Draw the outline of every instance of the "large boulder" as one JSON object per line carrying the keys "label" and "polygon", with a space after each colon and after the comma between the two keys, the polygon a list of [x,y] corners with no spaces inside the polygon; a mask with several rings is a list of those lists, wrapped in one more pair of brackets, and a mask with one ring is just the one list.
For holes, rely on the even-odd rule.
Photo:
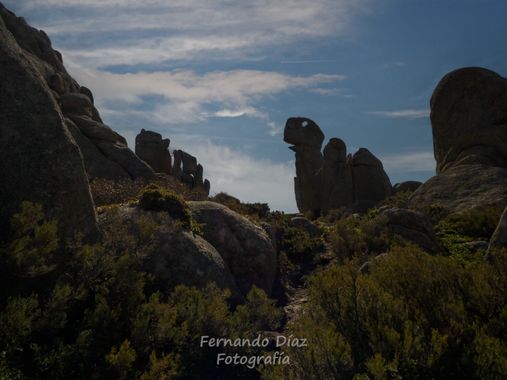
{"label": "large boulder", "polygon": [[29,201],[41,204],[49,217],[58,220],[64,237],[72,237],[79,232],[92,239],[98,237],[98,229],[95,211],[80,151],[65,124],[63,116],[53,94],[39,68],[34,62],[34,54],[38,55],[58,66],[58,58],[50,47],[49,41],[45,35],[31,28],[0,5],[0,71],[3,75],[0,84],[0,238],[9,237],[8,223],[12,214],[18,211],[22,201]]}
{"label": "large boulder", "polygon": [[363,202],[368,201],[374,204],[380,202],[391,194],[392,190],[392,186],[388,176],[385,172],[381,161],[377,158],[368,150],[364,148],[360,148],[353,156],[351,162],[353,176],[354,192],[354,200],[357,202]]}
{"label": "large boulder", "polygon": [[446,209],[452,212],[460,212],[481,206],[496,205],[500,204],[507,205],[507,169],[499,167],[477,164],[473,165],[459,165],[454,167],[448,168],[445,172],[431,178],[417,189],[412,195],[409,200],[409,206],[423,210],[431,206],[438,206]]}
{"label": "large boulder", "polygon": [[396,235],[407,241],[414,243],[430,253],[435,253],[441,251],[441,249],[437,239],[430,219],[423,213],[411,210],[399,208],[386,208],[381,210],[378,219],[386,224],[388,231],[391,235]]}
{"label": "large boulder", "polygon": [[188,202],[193,217],[198,223],[203,224],[204,238],[216,248],[230,269],[242,294],[246,295],[253,285],[263,290],[270,296],[277,271],[277,257],[271,241],[267,234],[262,228],[257,226],[241,215],[220,204],[208,201],[196,202]]}
{"label": "large boulder", "polygon": [[173,222],[166,212],[147,211],[134,206],[124,206],[114,209],[106,210],[100,217],[101,224],[118,223],[128,226],[135,232],[136,223],[155,223],[154,237],[151,241],[153,245],[149,247],[148,253],[143,259],[143,267],[148,273],[153,274],[158,285],[163,290],[169,293],[174,286],[181,284],[203,288],[210,282],[216,283],[218,287],[230,290],[233,298],[238,301],[242,298],[234,279],[222,257],[213,246],[201,237],[190,232],[184,231]]}
{"label": "large boulder", "polygon": [[490,70],[479,68],[463,68],[452,72],[443,77],[435,89],[431,99],[431,118],[433,134],[435,158],[437,162],[437,173],[444,172],[452,166],[468,164],[478,164],[507,168],[507,79]]}
{"label": "large boulder", "polygon": [[410,206],[424,208],[433,205],[438,205],[446,208],[453,212],[460,211],[467,208],[501,203],[507,206],[507,80],[492,71],[480,68],[464,68],[449,73],[438,84],[431,99],[431,117],[435,157],[437,164],[437,175],[421,186],[411,197]]}
{"label": "large boulder", "polygon": [[142,129],[140,133],[136,136],[135,145],[135,152],[138,157],[144,161],[156,172],[170,174],[171,172],[171,156],[169,152],[170,139],[162,139],[162,136],[158,133]]}

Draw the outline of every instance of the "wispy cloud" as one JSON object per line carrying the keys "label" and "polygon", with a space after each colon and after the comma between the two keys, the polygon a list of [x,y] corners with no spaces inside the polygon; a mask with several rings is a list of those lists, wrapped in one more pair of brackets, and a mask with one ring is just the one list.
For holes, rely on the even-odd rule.
{"label": "wispy cloud", "polygon": [[269,129],[269,131],[268,131],[271,136],[275,136],[281,134],[283,131],[284,127],[272,121],[271,121],[267,123],[267,125]]}
{"label": "wispy cloud", "polygon": [[211,179],[212,194],[224,191],[246,202],[264,202],[269,198],[269,205],[273,209],[295,212],[296,208],[294,195],[293,180],[295,173],[295,165],[293,161],[283,163],[279,163],[264,159],[255,158],[243,152],[222,145],[218,145],[210,140],[196,144],[196,138],[190,138],[186,141],[180,138],[180,142],[184,146],[191,146],[191,150],[187,149],[191,154],[195,155],[204,166],[204,173],[206,177]]}
{"label": "wispy cloud", "polygon": [[430,113],[430,109],[403,109],[405,110],[382,111],[369,111],[368,114],[378,116],[389,118],[401,118],[412,119],[425,118],[429,117]]}
{"label": "wispy cloud", "polygon": [[[300,89],[313,89],[321,85],[341,81],[344,77],[340,75],[317,74],[308,76],[295,76],[269,71],[246,70],[218,71],[202,74],[191,71],[153,72],[129,73],[125,74],[111,73],[93,69],[84,69],[80,66],[70,64],[70,71],[82,84],[94,89],[98,105],[104,106],[111,112],[127,108],[126,104],[141,104],[145,96],[158,97],[154,107],[146,110],[145,116],[160,123],[171,124],[202,122],[210,117],[223,117],[227,118],[244,116],[268,119],[267,115],[255,106],[264,97]],[[219,111],[210,111],[211,107]]]}
{"label": "wispy cloud", "polygon": [[430,172],[435,171],[436,164],[433,152],[431,151],[414,151],[412,152],[406,152],[382,156],[380,158],[384,166],[388,172]]}
{"label": "wispy cloud", "polygon": [[[205,56],[208,60],[214,53],[217,59],[227,59],[255,55],[260,49],[329,36],[339,37],[347,34],[354,15],[365,12],[372,0],[314,0],[309,7],[306,0],[251,0],[247,2],[223,0],[11,0],[6,0],[6,4],[25,13],[35,12],[35,15],[53,11],[51,18],[35,19],[37,27],[44,29],[48,34],[58,39],[66,56],[85,62],[87,67],[106,67],[112,65],[133,65],[194,58]],[[122,35],[122,44],[118,46],[118,38],[109,38],[113,35]],[[299,63],[328,62],[324,60],[306,60]],[[297,63],[287,59],[286,63]]]}

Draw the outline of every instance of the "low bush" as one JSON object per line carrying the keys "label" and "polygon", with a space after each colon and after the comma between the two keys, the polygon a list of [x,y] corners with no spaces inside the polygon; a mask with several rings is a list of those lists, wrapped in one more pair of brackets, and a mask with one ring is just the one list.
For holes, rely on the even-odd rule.
{"label": "low bush", "polygon": [[[0,292],[0,378],[13,379],[151,379],[258,378],[258,372],[245,367],[233,366],[216,366],[216,354],[224,348],[200,347],[200,335],[216,337],[254,337],[260,329],[273,330],[279,326],[281,312],[261,289],[253,288],[249,294],[245,304],[234,309],[228,303],[229,292],[210,284],[204,290],[180,285],[165,293],[158,289],[154,277],[142,270],[142,251],[148,249],[152,229],[149,222],[141,221],[136,233],[132,234],[132,227],[113,223],[104,228],[104,242],[94,245],[84,245],[78,242],[64,247],[58,244],[56,223],[43,219],[40,207],[27,203],[12,220],[19,231],[12,241],[0,244],[0,268],[2,272]],[[260,355],[262,348],[251,348],[248,354]],[[29,266],[25,258],[33,259]]]}
{"label": "low bush", "polygon": [[308,348],[285,348],[286,354],[290,356],[292,365],[265,369],[264,378],[271,379],[445,379],[451,378],[482,379],[501,379],[507,376],[507,251],[493,253],[492,263],[484,261],[476,262],[464,267],[450,257],[431,256],[414,247],[392,248],[388,255],[375,262],[369,274],[357,272],[358,263],[354,260],[331,267],[313,276],[310,281],[310,297],[305,311],[288,329],[293,335],[308,338]]}
{"label": "low bush", "polygon": [[197,223],[193,220],[190,209],[182,197],[170,190],[159,187],[155,185],[150,185],[142,190],[139,196],[139,207],[148,211],[163,211],[168,213],[171,218],[179,222],[184,229],[190,230],[196,232],[200,232]]}

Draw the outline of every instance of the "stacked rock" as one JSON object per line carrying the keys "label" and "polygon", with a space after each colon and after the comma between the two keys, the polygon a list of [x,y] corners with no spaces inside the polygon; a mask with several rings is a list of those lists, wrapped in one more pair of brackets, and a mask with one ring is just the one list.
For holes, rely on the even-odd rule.
{"label": "stacked rock", "polygon": [[371,152],[364,148],[359,149],[353,156],[347,155],[346,144],[340,139],[332,137],[321,154],[321,148],[324,138],[324,134],[315,122],[307,118],[298,117],[288,119],[284,131],[284,141],[292,145],[290,149],[296,153],[295,195],[299,211],[303,213],[309,211],[318,214],[322,211],[334,209],[344,206],[359,206],[363,208],[374,205],[391,194],[392,186],[381,162]]}

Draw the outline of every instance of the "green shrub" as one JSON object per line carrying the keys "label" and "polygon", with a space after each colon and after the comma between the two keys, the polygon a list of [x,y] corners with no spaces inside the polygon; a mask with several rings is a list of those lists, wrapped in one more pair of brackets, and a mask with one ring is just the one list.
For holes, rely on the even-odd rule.
{"label": "green shrub", "polygon": [[[180,285],[164,294],[156,286],[153,276],[142,271],[143,254],[149,251],[152,227],[147,221],[138,220],[139,226],[125,225],[118,221],[104,224],[104,241],[95,245],[84,245],[78,242],[68,248],[50,244],[51,248],[62,259],[51,261],[52,271],[35,277],[10,276],[0,299],[0,378],[16,379],[35,378],[68,379],[112,378],[171,379],[233,378],[258,378],[257,372],[244,367],[216,366],[216,354],[221,349],[200,347],[200,335],[208,335],[214,337],[253,337],[260,328],[273,329],[280,325],[281,312],[263,291],[254,287],[243,304],[234,309],[228,302],[229,293],[210,283],[204,290]],[[2,248],[0,267],[6,269],[6,262],[13,263],[11,246],[18,246],[17,240],[25,242],[24,247],[33,248],[34,226],[53,225],[36,212],[17,214],[13,220],[18,228],[17,236]],[[262,354],[262,349],[246,350],[245,354]],[[46,252],[46,244],[41,244],[41,251]],[[40,206],[28,209],[40,211]]]}
{"label": "green shrub", "polygon": [[198,233],[200,233],[199,225],[193,220],[190,209],[182,197],[170,190],[159,187],[155,185],[151,185],[142,190],[139,197],[139,207],[145,210],[152,211],[163,211],[168,213],[172,219],[176,220],[181,224],[183,228]]}
{"label": "green shrub", "polygon": [[414,247],[398,247],[391,250],[387,256],[374,262],[369,274],[357,272],[358,262],[353,260],[324,270],[311,278],[309,300],[304,314],[289,327],[289,333],[309,338],[310,348],[285,348],[286,354],[291,357],[291,365],[266,371],[265,377],[272,379],[329,379],[333,378],[410,379],[448,378],[487,379],[501,379],[507,376],[506,356],[507,338],[507,251],[495,252],[490,261],[473,262],[465,268],[450,257],[431,256]]}
{"label": "green shrub", "polygon": [[354,214],[336,221],[325,236],[326,240],[330,245],[337,257],[343,260],[347,258],[365,256],[363,255],[378,254],[384,252],[390,245],[386,227],[382,220],[377,218],[378,211],[374,209],[367,214],[362,216]]}
{"label": "green shrub", "polygon": [[296,260],[307,259],[323,248],[323,242],[321,237],[312,237],[305,229],[296,227],[288,227],[283,232],[283,236],[280,245],[280,250],[286,253],[289,259]]}
{"label": "green shrub", "polygon": [[499,220],[502,210],[502,208],[492,206],[488,207],[478,207],[459,213],[448,215],[440,220],[435,227],[436,234],[441,244],[451,256],[462,261],[468,261],[476,259],[477,257],[467,244],[476,240],[488,241],[493,233]]}

